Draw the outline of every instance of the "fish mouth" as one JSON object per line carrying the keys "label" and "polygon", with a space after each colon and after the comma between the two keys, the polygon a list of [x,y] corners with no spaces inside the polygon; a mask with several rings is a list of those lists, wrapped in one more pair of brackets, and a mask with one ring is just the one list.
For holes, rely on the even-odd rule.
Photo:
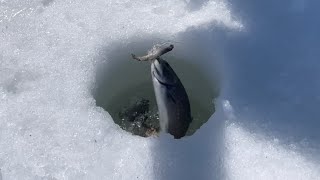
{"label": "fish mouth", "polygon": [[169,64],[166,61],[162,60],[155,59],[152,63],[152,75],[160,84],[168,86],[172,86],[177,82],[176,80],[176,76]]}
{"label": "fish mouth", "polygon": [[153,70],[152,72],[153,76],[161,85],[168,86],[172,86],[175,84],[173,83],[169,83],[165,82],[160,79],[157,78],[157,76]]}

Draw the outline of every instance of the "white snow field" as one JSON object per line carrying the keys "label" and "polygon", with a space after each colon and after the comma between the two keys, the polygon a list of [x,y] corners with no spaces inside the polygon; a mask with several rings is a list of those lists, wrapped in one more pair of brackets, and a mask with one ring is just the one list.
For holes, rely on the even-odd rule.
{"label": "white snow field", "polygon": [[[319,138],[319,117],[316,110],[319,104],[320,85],[316,78],[319,74],[319,64],[316,58],[320,51],[319,41],[313,38],[317,31],[316,20],[308,17],[316,17],[312,8],[316,6],[306,1],[295,1],[284,3],[270,1],[260,4],[247,1],[242,2],[218,0],[201,1],[179,0],[135,0],[84,0],[80,1],[70,0],[0,0],[0,179],[6,180],[17,179],[25,180],[30,179],[158,179],[162,180],[179,179],[220,179],[249,180],[292,179],[311,180],[320,179]],[[101,62],[108,64],[108,54],[118,52],[112,52],[114,44],[121,44],[124,49],[138,41],[137,45],[142,47],[144,40],[160,43],[171,42],[179,49],[206,57],[212,61],[194,60],[205,65],[204,71],[210,72],[211,68],[219,69],[221,81],[221,93],[219,98],[215,100],[216,112],[194,135],[177,140],[163,133],[158,137],[145,138],[129,134],[114,123],[108,112],[96,106],[92,91],[96,84],[96,71]]]}

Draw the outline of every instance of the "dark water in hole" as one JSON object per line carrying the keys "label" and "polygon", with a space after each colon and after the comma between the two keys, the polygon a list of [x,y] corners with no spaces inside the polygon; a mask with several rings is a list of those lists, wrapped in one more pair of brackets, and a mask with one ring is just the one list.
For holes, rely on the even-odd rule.
{"label": "dark water in hole", "polygon": [[[136,135],[144,134],[143,132],[148,131],[142,127],[140,132],[135,131],[137,130],[133,130],[134,123],[128,122],[129,121],[124,122],[119,115],[120,112],[127,108],[134,103],[145,99],[149,101],[149,111],[143,113],[147,116],[151,116],[150,119],[157,122],[154,124],[159,124],[158,112],[152,85],[151,83],[145,83],[135,87],[133,87],[127,90],[120,93],[110,101],[110,105],[105,107],[111,115],[116,123],[122,128],[130,132],[135,132]],[[203,107],[200,103],[196,101],[195,97],[189,95],[189,99],[190,101],[193,121],[190,125],[187,135],[192,135],[201,125],[205,123],[214,112],[214,106],[212,105],[208,107]]]}

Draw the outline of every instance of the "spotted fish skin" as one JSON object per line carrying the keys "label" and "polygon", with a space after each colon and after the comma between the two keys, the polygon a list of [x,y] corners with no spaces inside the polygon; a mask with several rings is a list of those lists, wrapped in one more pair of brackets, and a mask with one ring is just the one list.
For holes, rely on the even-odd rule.
{"label": "spotted fish skin", "polygon": [[159,57],[153,60],[151,64],[151,72],[154,90],[159,113],[160,122],[161,130],[173,135],[175,139],[179,139],[185,136],[190,124],[192,120],[189,99],[184,87],[176,74],[169,64],[169,63]]}

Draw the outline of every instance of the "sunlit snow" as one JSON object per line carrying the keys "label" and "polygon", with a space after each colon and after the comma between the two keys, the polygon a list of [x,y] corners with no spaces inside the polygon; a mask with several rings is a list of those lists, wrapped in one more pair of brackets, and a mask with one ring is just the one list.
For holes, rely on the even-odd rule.
{"label": "sunlit snow", "polygon": [[[320,140],[310,140],[306,137],[304,146],[289,133],[280,136],[275,129],[263,123],[260,127],[259,121],[264,115],[259,116],[261,109],[254,109],[256,103],[251,100],[249,105],[243,104],[244,99],[232,90],[242,85],[255,90],[242,77],[240,82],[236,82],[237,73],[243,71],[242,66],[227,60],[234,57],[227,55],[238,52],[227,50],[231,45],[224,40],[250,35],[252,26],[246,26],[255,22],[247,21],[232,4],[222,0],[214,0],[194,2],[181,0],[165,0],[161,1],[149,0],[125,1],[107,0],[74,1],[48,0],[0,0],[0,166],[0,179],[163,179],[316,179],[320,177],[320,160],[314,148]],[[215,102],[217,110],[207,123],[192,136],[177,140],[166,134],[162,134],[158,137],[145,138],[132,135],[124,131],[114,123],[109,113],[96,106],[92,93],[95,85],[96,71],[101,62],[108,64],[108,53],[112,53],[114,43],[123,45],[134,44],[138,39],[140,44],[147,37],[159,43],[170,41],[190,52],[206,49],[203,56],[210,57],[218,65],[221,72],[222,90],[221,96]],[[300,12],[308,6],[301,1],[295,1],[287,7]],[[288,128],[282,128],[287,132],[294,132],[288,122]],[[286,118],[275,113],[270,118]],[[246,94],[255,95],[245,89],[239,89]],[[273,99],[266,97],[261,101],[266,102]],[[210,62],[205,70],[210,72]],[[258,123],[251,127],[250,122]],[[249,79],[254,77],[252,72]]]}

